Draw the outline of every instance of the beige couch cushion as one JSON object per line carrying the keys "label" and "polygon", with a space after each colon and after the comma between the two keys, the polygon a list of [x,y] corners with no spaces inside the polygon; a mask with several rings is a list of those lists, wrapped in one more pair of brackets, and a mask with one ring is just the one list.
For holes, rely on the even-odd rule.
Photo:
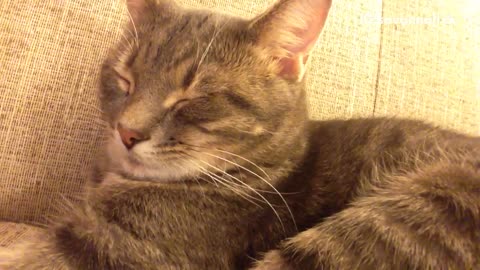
{"label": "beige couch cushion", "polygon": [[[64,197],[72,198],[81,190],[93,161],[92,153],[101,141],[99,114],[95,97],[99,67],[110,45],[119,38],[119,29],[126,18],[123,0],[1,0],[0,6],[0,219],[36,223],[42,223],[59,207],[55,202],[61,202]],[[308,94],[312,118],[321,119],[390,115],[422,118],[445,126],[472,133],[479,131],[479,100],[476,86],[480,77],[477,61],[480,57],[478,48],[480,27],[473,1],[434,1],[409,3],[399,0],[334,1],[329,22],[314,54],[309,79]],[[250,16],[271,4],[274,0],[182,0],[187,6],[206,7],[244,16]],[[453,25],[384,25],[361,21],[368,14],[396,17],[446,15],[455,17],[458,23]],[[470,22],[460,21],[471,16]]]}
{"label": "beige couch cushion", "polygon": [[[448,127],[477,134],[480,132],[480,9],[477,0],[417,1],[383,0],[383,17],[388,18],[428,18],[437,23],[421,25],[410,24],[402,25],[383,25],[382,30],[381,49],[379,63],[377,96],[374,116],[390,115],[430,120]],[[444,24],[437,21],[443,19]]]}

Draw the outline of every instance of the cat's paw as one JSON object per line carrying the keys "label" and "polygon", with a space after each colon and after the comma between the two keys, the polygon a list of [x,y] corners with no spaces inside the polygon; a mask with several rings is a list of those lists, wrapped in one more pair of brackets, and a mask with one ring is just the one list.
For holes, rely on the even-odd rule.
{"label": "cat's paw", "polygon": [[281,254],[278,250],[274,250],[267,253],[266,253],[263,259],[255,263],[255,266],[249,270],[294,270],[288,263],[281,255]]}

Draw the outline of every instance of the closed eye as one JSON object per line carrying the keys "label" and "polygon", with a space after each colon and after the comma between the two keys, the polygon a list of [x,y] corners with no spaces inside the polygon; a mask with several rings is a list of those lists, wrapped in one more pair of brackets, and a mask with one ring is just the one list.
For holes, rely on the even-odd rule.
{"label": "closed eye", "polygon": [[186,105],[192,100],[190,99],[181,99],[177,101],[171,108],[173,110],[178,110],[185,106]]}
{"label": "closed eye", "polygon": [[127,78],[120,76],[119,75],[118,80],[119,88],[123,91],[124,91],[126,96],[129,96],[131,92],[131,86],[132,86],[130,81]]}
{"label": "closed eye", "polygon": [[186,98],[180,99],[174,103],[174,105],[170,107],[170,110],[175,113],[186,107],[187,105],[192,104],[196,104],[198,105],[203,104],[206,102],[208,102],[208,97],[204,96],[197,96],[199,97],[190,98]]}
{"label": "closed eye", "polygon": [[129,96],[133,92],[134,88],[134,82],[133,77],[129,70],[125,68],[121,67],[115,67],[114,70],[116,73],[117,82],[120,89],[122,91],[125,93],[125,96]]}

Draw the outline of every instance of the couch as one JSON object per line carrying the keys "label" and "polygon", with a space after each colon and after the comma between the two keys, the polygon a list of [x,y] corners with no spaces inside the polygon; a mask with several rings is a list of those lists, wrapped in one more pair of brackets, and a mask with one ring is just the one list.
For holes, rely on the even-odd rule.
{"label": "couch", "polygon": [[[95,158],[94,152],[102,143],[104,122],[100,120],[96,95],[100,65],[111,45],[121,38],[121,29],[127,18],[124,0],[1,0],[0,5],[0,246],[5,248],[40,231],[57,212],[65,201],[75,199],[81,193]],[[334,0],[329,20],[312,58],[308,79],[309,112],[313,119],[391,116],[422,119],[440,126],[471,134],[479,134],[480,127],[480,8],[471,0],[422,1],[378,0],[350,1]],[[274,0],[176,0],[186,6],[212,9],[243,16],[250,17],[270,5]]]}

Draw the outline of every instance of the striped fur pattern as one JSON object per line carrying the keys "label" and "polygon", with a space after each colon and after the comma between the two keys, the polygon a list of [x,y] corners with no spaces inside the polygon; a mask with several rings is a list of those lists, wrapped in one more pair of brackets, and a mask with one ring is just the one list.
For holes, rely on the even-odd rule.
{"label": "striped fur pattern", "polygon": [[[100,92],[101,105],[111,134],[82,203],[68,206],[64,216],[53,222],[46,234],[20,244],[10,251],[0,255],[0,269],[255,269],[259,270],[292,269],[480,269],[480,139],[435,127],[418,121],[382,118],[322,121],[307,121],[304,75],[310,51],[319,36],[331,5],[329,0],[281,0],[265,13],[249,20],[204,11],[184,9],[167,0],[127,0],[131,20],[124,35],[103,65]],[[123,146],[116,128],[119,124],[147,135],[147,139],[128,149]]]}

